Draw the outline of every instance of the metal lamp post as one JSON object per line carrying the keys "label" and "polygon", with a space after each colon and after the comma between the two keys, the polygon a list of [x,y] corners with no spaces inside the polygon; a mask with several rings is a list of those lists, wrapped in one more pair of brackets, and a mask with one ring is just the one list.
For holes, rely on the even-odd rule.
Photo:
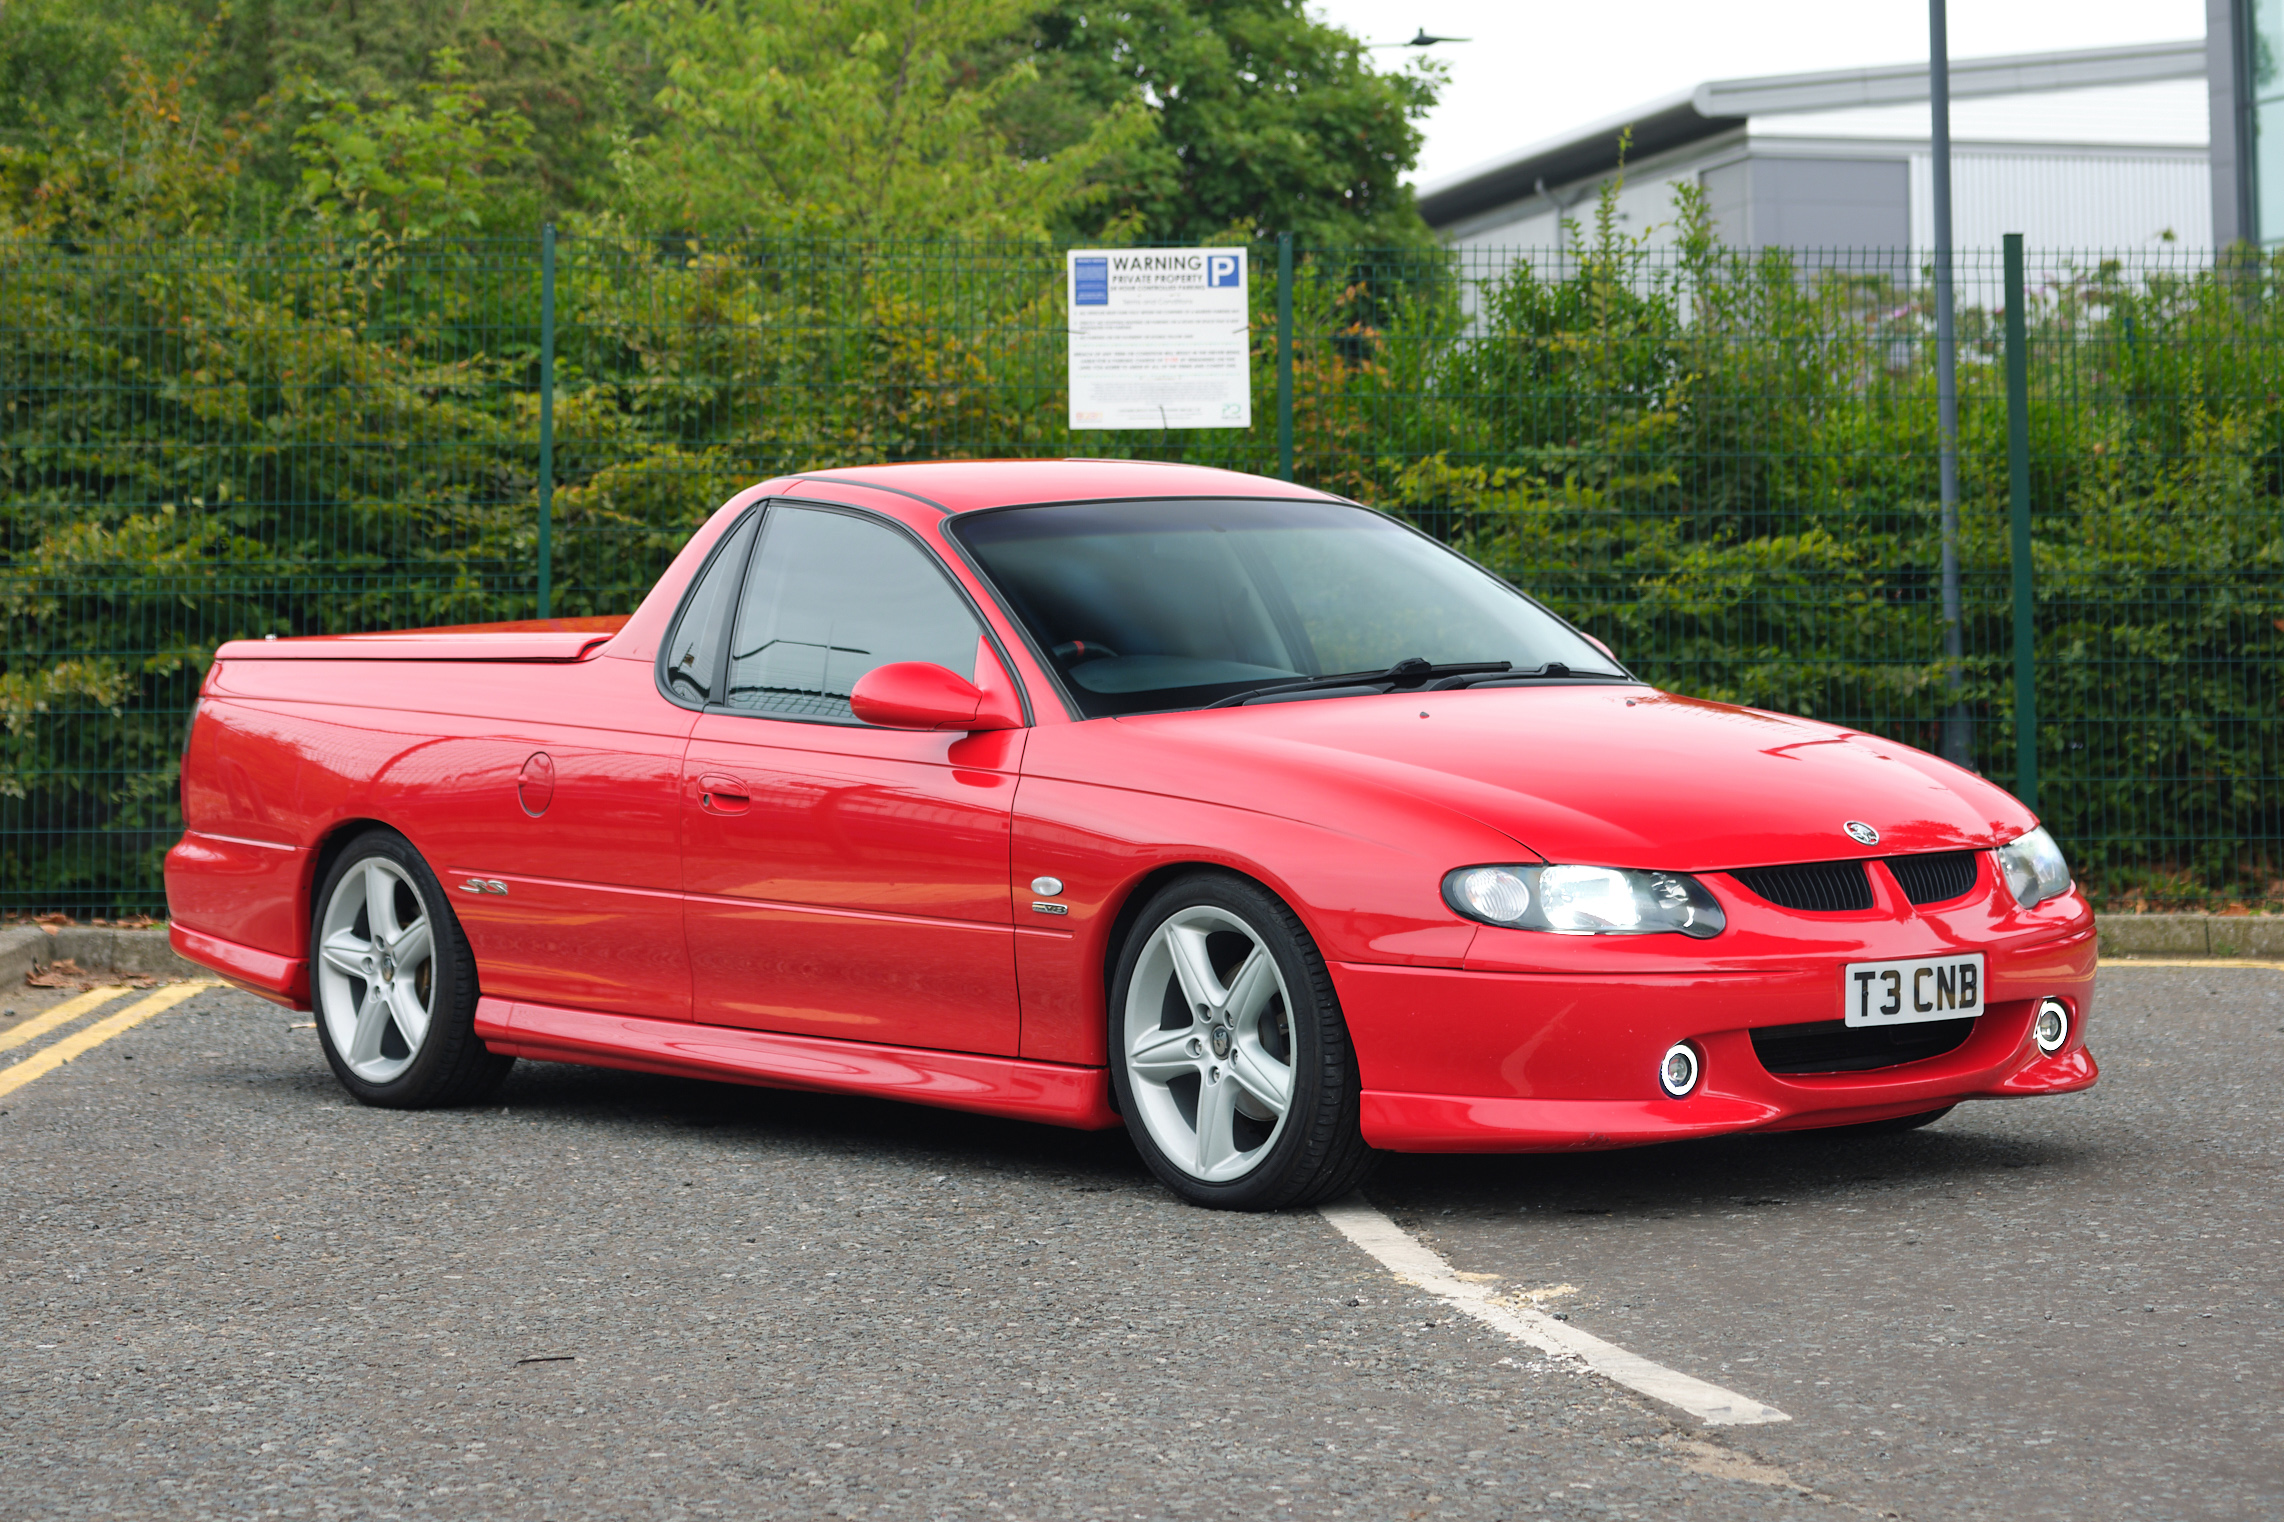
{"label": "metal lamp post", "polygon": [[1940,578],[1946,672],[1940,754],[1960,766],[1972,766],[1972,730],[1961,695],[1963,642],[1959,548],[1958,429],[1953,273],[1953,248],[1946,0],[1929,0],[1931,140],[1934,241],[1933,259],[1936,320],[1941,539]]}

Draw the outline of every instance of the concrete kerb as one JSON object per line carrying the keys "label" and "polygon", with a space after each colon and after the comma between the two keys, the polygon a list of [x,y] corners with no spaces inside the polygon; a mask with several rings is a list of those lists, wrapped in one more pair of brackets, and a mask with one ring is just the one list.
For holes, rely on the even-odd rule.
{"label": "concrete kerb", "polygon": [[0,929],[0,993],[21,986],[25,978],[53,958],[51,938],[38,926]]}
{"label": "concrete kerb", "polygon": [[2141,956],[2235,958],[2284,960],[2284,916],[2233,916],[2198,914],[2097,914],[2100,949],[2104,956]]}
{"label": "concrete kerb", "polygon": [[211,976],[208,972],[174,953],[165,929],[127,929],[93,926],[62,926],[51,929],[37,925],[0,929],[0,990],[22,986],[26,977],[60,960],[70,960],[84,972],[142,974],[169,978]]}
{"label": "concrete kerb", "polygon": [[[204,976],[206,971],[174,954],[164,928],[130,929],[90,926],[33,926],[0,929],[0,990],[20,986],[26,977],[58,960],[69,959],[84,971],[146,974],[164,977]],[[2195,914],[2097,914],[2101,953],[2105,956],[2197,957],[2284,960],[2284,916],[2230,916]]]}

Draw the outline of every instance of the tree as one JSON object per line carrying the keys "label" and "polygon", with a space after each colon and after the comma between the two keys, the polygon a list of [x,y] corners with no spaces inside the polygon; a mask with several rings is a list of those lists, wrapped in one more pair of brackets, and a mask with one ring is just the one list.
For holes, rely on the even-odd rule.
{"label": "tree", "polygon": [[315,119],[338,116],[342,102],[383,111],[445,88],[458,92],[470,113],[519,118],[531,125],[529,151],[492,180],[506,200],[487,221],[590,206],[609,189],[613,141],[629,113],[629,60],[621,56],[609,0],[401,0],[347,5],[340,0],[115,0],[96,8],[77,0],[9,0],[0,7],[0,145],[47,150],[76,136],[101,137],[138,72],[168,76],[194,55],[199,63],[179,106],[188,118],[244,130],[246,154],[231,194],[238,231],[263,231],[295,202],[305,164],[301,131]]}
{"label": "tree", "polygon": [[410,101],[399,100],[391,87],[377,86],[360,99],[312,81],[297,91],[315,110],[296,133],[294,151],[302,166],[298,206],[331,231],[405,239],[484,232],[487,211],[503,210],[498,181],[528,163],[529,123],[514,111],[487,113],[473,89],[464,83],[458,56],[447,48],[436,61],[441,81],[417,86]]}
{"label": "tree", "polygon": [[197,48],[203,27],[177,7],[127,0],[94,7],[71,0],[12,0],[0,9],[0,142],[15,147],[32,146],[110,121],[123,65],[131,56],[155,61],[163,73],[167,60]]}
{"label": "tree", "polygon": [[977,67],[976,58],[1022,26],[1029,0],[629,0],[621,16],[666,82],[652,99],[660,124],[634,143],[629,168],[630,211],[641,220],[680,227],[899,240],[943,237],[1044,238],[1105,192],[1089,179],[1105,162],[1141,143],[1148,124],[1134,103],[1107,100],[1045,153],[1011,153],[1002,110],[1013,92],[1036,83],[1039,66],[1028,57],[1000,57],[994,67]]}
{"label": "tree", "polygon": [[463,120],[529,124],[518,152],[495,155],[465,227],[526,229],[538,216],[609,212],[626,226],[856,238],[1117,236],[1183,240],[1290,230],[1315,243],[1433,245],[1401,184],[1440,78],[1429,64],[1384,74],[1356,38],[1313,19],[1293,0],[947,0],[110,0],[7,0],[0,4],[0,145],[39,157],[76,138],[93,149],[141,75],[167,77],[193,52],[203,59],[180,105],[186,118],[236,133],[242,150],[216,231],[267,232],[303,204],[313,126],[345,148],[374,124],[411,130],[446,102]]}
{"label": "tree", "polygon": [[[1358,38],[1308,16],[1303,0],[1062,0],[1039,15],[1024,44],[1038,64],[1038,83],[1011,94],[1002,115],[1016,150],[1034,158],[1052,154],[1103,113],[1133,101],[1145,105],[1156,131],[1107,159],[1096,173],[1103,199],[1088,211],[1098,226],[1108,218],[1151,240],[1190,241],[1235,232],[1251,238],[1288,230],[1316,244],[1426,246],[1434,241],[1399,179],[1415,162],[1420,143],[1418,120],[1433,103],[1442,78],[1439,66],[1424,61],[1403,72],[1379,72]],[[1094,230],[1068,223],[1066,236]]]}
{"label": "tree", "polygon": [[292,196],[304,163],[300,132],[315,117],[334,116],[342,100],[383,110],[448,88],[463,97],[468,110],[530,123],[529,150],[493,182],[509,202],[486,221],[594,206],[608,188],[612,141],[627,111],[626,62],[617,46],[609,0],[250,0],[161,0],[156,8],[213,12],[222,38],[206,89],[221,109],[262,118],[265,130],[251,171],[282,198]]}

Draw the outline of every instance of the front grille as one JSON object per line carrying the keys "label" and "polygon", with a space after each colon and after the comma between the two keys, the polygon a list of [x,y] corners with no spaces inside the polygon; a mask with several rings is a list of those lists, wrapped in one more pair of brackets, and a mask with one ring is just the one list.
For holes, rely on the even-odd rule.
{"label": "front grille", "polygon": [[1960,851],[1887,858],[1885,863],[1910,901],[1915,905],[1943,903],[1963,896],[1973,889],[1978,877],[1977,852]]}
{"label": "front grille", "polygon": [[[1784,908],[1813,913],[1839,913],[1872,909],[1873,894],[1863,861],[1843,861],[1735,869],[1729,874],[1758,896]],[[1955,900],[1972,891],[1978,879],[1978,852],[1964,851],[1884,858],[1884,862],[1911,903],[1922,906]]]}
{"label": "front grille", "polygon": [[1872,892],[1862,861],[1845,861],[1736,869],[1729,874],[1759,897],[1785,908],[1809,912],[1832,913],[1867,910],[1874,906]]}
{"label": "front grille", "polygon": [[1751,1029],[1751,1040],[1763,1068],[1774,1075],[1850,1072],[1889,1067],[1942,1055],[1962,1045],[1973,1031],[1974,1017],[1897,1026],[1852,1028],[1841,1020]]}

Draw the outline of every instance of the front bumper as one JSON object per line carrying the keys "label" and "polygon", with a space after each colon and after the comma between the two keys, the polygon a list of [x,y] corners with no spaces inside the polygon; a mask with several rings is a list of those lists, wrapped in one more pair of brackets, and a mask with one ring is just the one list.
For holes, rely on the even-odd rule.
{"label": "front bumper", "polygon": [[[2100,1075],[2085,1040],[2097,956],[2090,913],[2038,936],[1986,944],[1986,1009],[1963,1044],[1939,1056],[1860,1072],[1778,1075],[1764,1069],[1750,1038],[1753,1028],[1837,1020],[1841,1009],[1838,964],[1831,953],[1690,959],[1700,944],[1656,936],[1610,953],[1642,964],[1604,971],[1515,972],[1337,963],[1333,971],[1363,1077],[1361,1129],[1374,1147],[1407,1152],[1533,1152],[1615,1148],[1744,1131],[1774,1131],[1854,1124],[1917,1114],[1966,1100],[2066,1093],[2089,1087]],[[1678,1040],[1696,1045],[1704,1077],[1686,1098],[1667,1098],[1656,1085],[1658,1059]],[[2029,1029],[2040,997],[2062,998],[2072,1011],[2070,1039],[2052,1056],[2038,1052]],[[1864,959],[1925,954],[1925,940],[1897,926],[1839,954]]]}

